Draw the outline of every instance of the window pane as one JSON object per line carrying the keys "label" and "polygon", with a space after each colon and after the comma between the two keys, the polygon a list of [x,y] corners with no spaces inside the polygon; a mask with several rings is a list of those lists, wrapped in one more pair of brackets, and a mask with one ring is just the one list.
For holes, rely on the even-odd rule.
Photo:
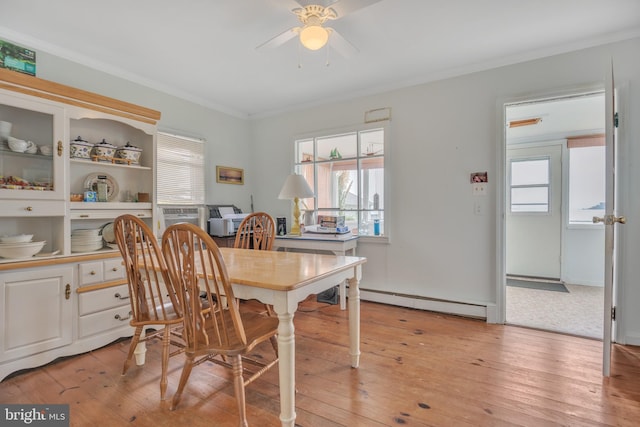
{"label": "window pane", "polygon": [[600,146],[573,148],[569,149],[569,223],[591,223],[594,216],[603,216],[605,212],[605,146]]}
{"label": "window pane", "polygon": [[375,221],[378,220],[379,222],[379,234],[381,235],[385,233],[384,228],[384,211],[362,211],[360,215],[360,222],[359,235],[368,235],[372,236],[375,235]]}
{"label": "window pane", "polygon": [[[314,163],[307,163],[309,164],[300,165],[296,167],[296,173],[304,176],[311,189],[314,190],[314,195],[318,193],[314,189]],[[314,198],[309,198],[307,199],[300,199],[300,210],[315,210],[315,203]]]}
{"label": "window pane", "polygon": [[548,187],[545,186],[541,187],[517,187],[511,189],[511,212],[548,212],[549,192]]}
{"label": "window pane", "polygon": [[297,151],[296,158],[297,158],[296,162],[300,163],[313,161],[313,139],[303,140],[297,141]]}
{"label": "window pane", "polygon": [[349,161],[345,161],[321,163],[317,165],[318,170],[317,181],[317,193],[318,207],[321,209],[358,209],[357,187],[356,160]]}
{"label": "window pane", "polygon": [[376,130],[364,131],[360,133],[360,151],[361,155],[371,156],[376,155],[384,155],[384,133],[383,129],[374,129]]}
{"label": "window pane", "polygon": [[366,158],[361,160],[360,191],[361,200],[360,209],[368,209],[375,210],[384,209],[384,158]]}
{"label": "window pane", "polygon": [[544,159],[530,160],[511,160],[511,186],[544,184],[549,184],[549,158]]}
{"label": "window pane", "polygon": [[512,188],[511,195],[511,204],[548,204],[548,187],[523,187],[521,188]]}
{"label": "window pane", "polygon": [[357,133],[348,133],[350,134],[345,134],[319,138],[317,140],[317,161],[345,158],[354,158],[357,154]]}

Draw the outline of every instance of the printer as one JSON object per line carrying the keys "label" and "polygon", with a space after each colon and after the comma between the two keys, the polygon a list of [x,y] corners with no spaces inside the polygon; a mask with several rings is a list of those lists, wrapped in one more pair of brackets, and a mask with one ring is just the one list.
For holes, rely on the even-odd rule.
{"label": "printer", "polygon": [[208,234],[213,236],[220,237],[235,235],[241,223],[245,217],[250,214],[242,213],[240,209],[233,205],[208,205],[209,210],[208,229]]}

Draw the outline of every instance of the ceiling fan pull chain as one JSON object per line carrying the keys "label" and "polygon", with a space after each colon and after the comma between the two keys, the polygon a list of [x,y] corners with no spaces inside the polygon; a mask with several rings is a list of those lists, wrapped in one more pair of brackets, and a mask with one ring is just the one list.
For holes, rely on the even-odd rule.
{"label": "ceiling fan pull chain", "polygon": [[302,53],[302,44],[300,43],[298,43],[298,68],[301,69],[302,67],[302,63],[301,59]]}
{"label": "ceiling fan pull chain", "polygon": [[328,67],[330,65],[329,44],[327,43],[325,47],[326,51],[326,62],[325,66]]}

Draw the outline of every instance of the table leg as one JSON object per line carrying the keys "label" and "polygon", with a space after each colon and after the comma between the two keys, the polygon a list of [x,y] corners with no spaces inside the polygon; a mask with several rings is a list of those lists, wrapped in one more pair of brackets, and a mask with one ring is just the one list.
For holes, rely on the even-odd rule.
{"label": "table leg", "polygon": [[[342,310],[346,310],[346,300],[347,294],[346,285],[346,281],[344,281],[339,284],[339,291],[340,309]],[[333,251],[334,255],[340,256],[340,255],[344,256],[346,255],[346,251]],[[355,255],[355,251],[356,250],[352,249],[350,251],[350,255]]]}
{"label": "table leg", "polygon": [[[141,366],[145,364],[146,356],[146,342],[140,341],[136,346],[134,352],[136,363],[136,365]],[[140,340],[143,340],[146,335],[146,330],[147,329],[143,328],[140,336]]]}
{"label": "table leg", "polygon": [[277,313],[280,307],[274,306],[276,312],[279,320],[277,342],[278,340],[279,367],[279,377],[280,399],[281,412],[280,417],[281,423],[283,427],[294,427],[296,417],[295,408],[295,339],[293,319],[294,315],[288,312],[282,313]]}
{"label": "table leg", "polygon": [[356,270],[353,278],[349,279],[349,309],[348,313],[349,319],[349,328],[350,346],[351,366],[354,368],[358,368],[359,364],[360,350],[360,298],[359,283],[361,272],[360,265],[354,270]]}
{"label": "table leg", "polygon": [[340,309],[342,310],[346,310],[346,281],[342,281],[339,285],[339,291]]}

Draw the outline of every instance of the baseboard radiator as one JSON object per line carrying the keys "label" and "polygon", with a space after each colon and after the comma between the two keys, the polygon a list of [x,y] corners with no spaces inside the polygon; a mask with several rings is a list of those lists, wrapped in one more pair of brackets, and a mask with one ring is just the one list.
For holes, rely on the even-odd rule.
{"label": "baseboard radiator", "polygon": [[495,323],[495,304],[486,304],[469,302],[451,301],[415,295],[376,290],[366,289],[360,288],[360,299],[362,300],[381,303],[411,308],[475,318],[484,319],[490,323]]}

